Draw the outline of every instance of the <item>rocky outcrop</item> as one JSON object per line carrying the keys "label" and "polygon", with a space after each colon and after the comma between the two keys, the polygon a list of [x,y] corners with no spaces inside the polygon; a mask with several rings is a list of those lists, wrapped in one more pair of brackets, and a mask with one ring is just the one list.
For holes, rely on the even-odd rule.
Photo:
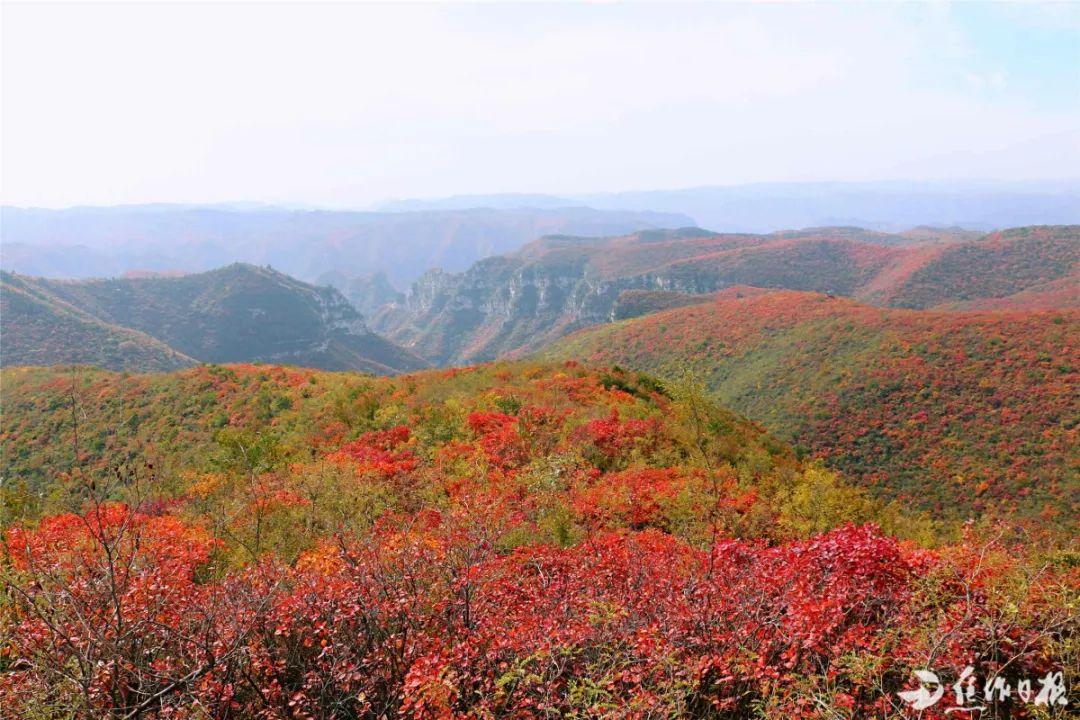
{"label": "rocky outcrop", "polygon": [[[608,239],[577,238],[577,253],[538,251],[537,247],[528,247],[520,253],[484,259],[463,273],[448,273],[437,269],[428,272],[415,282],[405,302],[379,311],[373,317],[374,328],[438,366],[464,364],[526,353],[578,328],[615,319],[616,301],[626,291],[662,291],[679,294],[697,294],[727,286],[711,278],[666,267],[649,272],[618,276],[599,268],[595,261]],[[646,240],[655,242],[655,230]]]}

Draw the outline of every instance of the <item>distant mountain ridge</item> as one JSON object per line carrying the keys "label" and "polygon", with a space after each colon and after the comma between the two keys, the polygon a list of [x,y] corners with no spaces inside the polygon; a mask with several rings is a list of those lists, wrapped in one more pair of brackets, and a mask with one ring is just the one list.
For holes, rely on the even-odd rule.
{"label": "distant mountain ridge", "polygon": [[426,362],[372,332],[359,314],[336,289],[309,285],[271,269],[236,263],[210,272],[171,277],[132,278],[65,282],[3,273],[2,360],[4,364],[90,364],[112,369],[171,369],[200,362],[239,362],[254,361],[301,365],[334,370],[353,369],[386,375],[426,367]]}
{"label": "distant mountain ridge", "polygon": [[570,194],[561,196],[520,194],[467,195],[427,200],[407,200],[384,204],[381,208],[402,210],[449,209],[469,207],[544,207],[554,205],[582,205],[605,210],[649,210],[689,215],[700,225],[728,232],[766,233],[793,228],[852,225],[893,232],[917,226],[954,226],[986,232],[999,228],[1043,224],[1080,224],[1080,179],[1020,182],[970,181],[915,182],[911,181],[764,183],[605,193]]}
{"label": "distant mountain ridge", "polygon": [[328,273],[332,273],[344,292],[351,277],[383,272],[391,283],[402,289],[428,269],[463,270],[482,257],[516,250],[523,244],[545,234],[613,235],[649,228],[692,224],[692,218],[679,214],[626,211],[601,211],[584,207],[439,210],[418,212],[371,212],[285,209],[276,207],[151,205],[139,206],[75,208],[57,210],[1,207],[0,239],[3,269],[29,275],[64,278],[113,277],[131,270],[204,272],[237,261],[272,266],[309,283]]}
{"label": "distant mountain ridge", "polygon": [[[463,364],[530,352],[576,329],[616,319],[620,297],[626,292],[657,292],[699,296],[736,285],[802,290],[848,296],[876,304],[918,308],[991,298],[1007,305],[1009,296],[1016,295],[1026,308],[1038,302],[1029,295],[1053,290],[1056,307],[1080,307],[1073,280],[1080,280],[1080,226],[1020,228],[973,240],[964,232],[892,234],[853,228],[821,228],[764,235],[714,233],[698,228],[649,230],[619,237],[593,238],[558,236],[542,238],[515,253],[483,259],[464,273],[429,272],[415,283],[406,301],[382,310],[372,317],[373,327],[436,364]],[[969,272],[969,259],[981,258],[978,272]],[[668,298],[661,303],[682,304]]]}
{"label": "distant mountain ridge", "polygon": [[[1021,293],[1028,297],[1019,303],[1028,308],[1038,305],[1042,310],[1077,306],[1080,301],[1080,226],[1044,227],[1016,228],[992,233],[977,241],[940,246],[935,253],[924,256],[906,277],[884,296],[888,304],[899,307],[924,308],[946,305],[959,308],[964,302],[976,310],[982,302],[997,301],[998,306],[1007,307],[1002,301]],[[1044,296],[1041,302],[1034,302],[1033,293]]]}

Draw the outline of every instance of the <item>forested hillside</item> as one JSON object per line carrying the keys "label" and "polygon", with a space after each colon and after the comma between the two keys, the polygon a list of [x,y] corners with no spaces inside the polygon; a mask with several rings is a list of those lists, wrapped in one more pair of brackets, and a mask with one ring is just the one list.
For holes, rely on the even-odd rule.
{"label": "forested hillside", "polygon": [[0,720],[1080,720],[1080,175],[1080,27],[1080,0],[1017,2],[272,2],[0,2],[0,458]]}
{"label": "forested hillside", "polygon": [[[896,506],[884,506],[820,467],[807,465],[756,426],[712,404],[692,385],[667,384],[619,370],[594,371],[571,363],[497,365],[386,378],[262,366],[205,366],[167,375],[125,375],[89,370],[5,369],[4,477],[31,481],[4,486],[5,533],[0,565],[5,582],[0,615],[0,705],[20,717],[48,716],[57,706],[87,717],[121,717],[152,705],[159,716],[449,717],[460,713],[520,717],[610,714],[629,707],[645,716],[744,718],[765,706],[778,713],[817,718],[897,714],[914,669],[970,663],[983,678],[1006,652],[1017,674],[1036,677],[1073,660],[1069,592],[1076,582],[1075,559],[1038,528],[967,527],[962,536]],[[1027,709],[1017,697],[992,702],[997,718]]]}
{"label": "forested hillside", "polygon": [[621,365],[674,379],[685,374],[700,378],[719,401],[764,424],[771,431],[824,458],[883,497],[897,498],[944,515],[1035,513],[1072,523],[1080,510],[1078,435],[1080,414],[1080,315],[1076,311],[978,314],[888,310],[814,293],[750,291],[736,288],[720,293],[715,300],[581,331],[556,345],[545,355]]}
{"label": "forested hillside", "polygon": [[0,276],[0,356],[4,365],[47,365],[61,363],[82,363],[109,368],[126,368],[136,371],[168,370],[194,365],[195,361],[147,334],[106,322],[61,299],[38,285],[35,280],[2,272]]}
{"label": "forested hillside", "polygon": [[1044,296],[1039,304],[1044,309],[1076,307],[1080,301],[1080,227],[1073,226],[1019,228],[993,233],[980,240],[946,246],[885,293],[888,304],[900,307],[924,308],[941,305],[981,302],[999,307],[1010,307],[1009,300],[1016,296],[1016,306],[1032,307],[1036,294]]}
{"label": "forested hillside", "polygon": [[[3,364],[92,364],[114,369],[166,369],[198,361],[217,362],[259,361],[294,364],[331,369],[353,369],[384,374],[425,367],[425,362],[370,331],[357,311],[334,289],[309,285],[267,268],[236,264],[210,272],[178,276],[82,281],[61,281],[4,274],[0,292],[5,298],[5,311],[1,320],[4,337]],[[163,354],[161,360],[146,360],[148,346]]]}
{"label": "forested hillside", "polygon": [[[2,370],[5,393],[4,476],[24,480],[31,491],[60,489],[62,479],[73,471],[100,472],[123,464],[154,465],[156,476],[178,482],[186,470],[214,470],[219,444],[235,433],[254,433],[274,442],[274,454],[304,462],[315,452],[347,442],[358,434],[408,424],[416,436],[439,445],[471,435],[468,414],[484,410],[489,421],[515,419],[530,394],[540,396],[551,415],[528,420],[550,425],[551,441],[569,429],[566,413],[608,422],[617,446],[620,424],[609,417],[613,409],[641,433],[652,426],[636,422],[672,400],[666,392],[646,379],[598,373],[571,364],[565,367],[536,365],[482,366],[466,370],[429,372],[395,379],[266,365],[206,365],[170,374],[124,374],[84,368],[14,368]],[[783,467],[795,467],[795,455],[752,423],[718,408],[709,411],[713,423],[707,444],[730,451],[731,459],[775,456]],[[627,453],[636,442],[625,438]],[[598,422],[597,432],[608,426]]]}

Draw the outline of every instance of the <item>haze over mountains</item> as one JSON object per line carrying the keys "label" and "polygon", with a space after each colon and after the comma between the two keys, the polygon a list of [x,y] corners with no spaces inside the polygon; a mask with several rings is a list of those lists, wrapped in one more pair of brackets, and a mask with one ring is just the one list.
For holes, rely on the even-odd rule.
{"label": "haze over mountains", "polygon": [[0,720],[955,720],[1064,720],[1080,713],[1080,113],[1080,2],[350,2],[222,2],[3,4],[0,126]]}
{"label": "haze over mountains", "polygon": [[553,208],[570,205],[584,205],[603,210],[650,210],[689,215],[697,225],[720,231],[763,233],[796,228],[847,225],[897,232],[921,225],[953,226],[982,231],[1033,224],[1080,224],[1080,181],[1002,182],[956,182],[847,182],[767,183],[660,190],[554,196],[529,194],[464,195],[432,200],[406,200],[382,204],[379,209],[396,211],[447,210],[475,207],[508,208]]}
{"label": "haze over mountains", "polygon": [[952,227],[983,232],[1029,224],[1080,224],[1080,182],[1050,181],[1023,183],[785,183],[566,196],[532,194],[476,195],[385,203],[372,212],[287,208],[251,203],[200,206],[167,204],[53,209],[3,207],[0,228],[0,265],[3,269],[36,276],[77,278],[118,276],[133,270],[200,272],[235,262],[269,265],[301,280],[336,285],[359,307],[370,311],[369,277],[382,272],[394,290],[402,291],[427,270],[463,271],[482,258],[511,252],[544,235],[611,236],[647,229],[701,226],[717,232],[764,233],[810,227],[848,226],[899,233],[919,226]]}
{"label": "haze over mountains", "polygon": [[268,265],[308,282],[324,277],[344,283],[350,278],[382,271],[402,289],[430,267],[461,271],[480,258],[513,250],[542,235],[557,233],[608,235],[649,228],[692,224],[690,217],[670,213],[602,211],[581,207],[546,209],[477,209],[391,213],[288,209],[257,206],[217,207],[152,205],[79,208],[57,210],[4,207],[0,235],[3,269],[31,275],[77,278],[117,276],[131,270],[166,270],[205,271],[234,262]]}

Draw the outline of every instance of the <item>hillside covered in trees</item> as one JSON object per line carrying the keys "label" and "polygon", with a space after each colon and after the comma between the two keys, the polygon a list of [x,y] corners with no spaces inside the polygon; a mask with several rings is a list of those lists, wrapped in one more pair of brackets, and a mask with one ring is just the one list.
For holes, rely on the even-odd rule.
{"label": "hillside covered in trees", "polygon": [[[971,666],[979,679],[992,677],[1006,660],[1013,675],[1038,678],[1075,663],[1070,593],[1077,583],[1075,557],[1037,526],[951,525],[876,500],[705,397],[700,388],[618,370],[598,371],[570,364],[501,364],[388,378],[264,366],[204,366],[170,374],[128,375],[81,369],[5,369],[4,476],[33,478],[33,487],[5,488],[6,530],[0,556],[0,705],[21,717],[48,716],[58,709],[83,717],[174,716],[300,717],[614,716],[746,718],[760,712],[812,718],[899,716],[916,668]],[[1014,695],[987,701],[988,717],[1020,717],[1037,708]]]}
{"label": "hillside covered in trees", "polygon": [[236,264],[209,272],[189,275],[78,281],[51,280],[4,273],[0,287],[4,365],[88,364],[112,369],[163,370],[201,362],[264,361],[342,370],[349,369],[385,374],[423,368],[427,363],[371,331],[360,315],[339,292],[331,288],[313,286],[267,268]]}
{"label": "hillside covered in trees", "polygon": [[0,358],[4,364],[45,365],[82,362],[105,368],[125,368],[136,371],[169,370],[193,365],[196,361],[147,334],[107,322],[58,297],[34,279],[3,273],[0,277]]}
{"label": "hillside covered in trees", "polygon": [[1080,175],[1080,2],[894,2],[92,2],[3,2],[0,43],[0,720],[1080,720]]}
{"label": "hillside covered in trees", "polygon": [[1080,381],[1080,315],[1076,312],[943,313],[882,309],[816,293],[732,287],[709,301],[580,331],[544,353],[548,356],[616,364],[668,378],[698,377],[721,403],[750,416],[778,435],[825,459],[882,496],[960,517],[973,513],[1038,513],[1072,523],[1080,509],[1078,492],[1080,403],[1075,389]]}

